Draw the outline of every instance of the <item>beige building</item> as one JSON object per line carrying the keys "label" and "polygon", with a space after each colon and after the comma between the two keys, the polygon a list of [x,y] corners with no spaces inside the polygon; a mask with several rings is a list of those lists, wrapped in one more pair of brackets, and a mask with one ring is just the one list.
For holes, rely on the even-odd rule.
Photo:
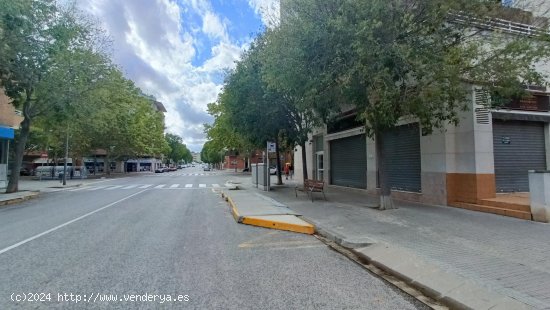
{"label": "beige building", "polygon": [[[447,125],[446,130],[423,136],[421,127],[415,119],[403,120],[396,128],[383,135],[388,172],[393,197],[413,201],[433,204],[446,205],[527,219],[531,219],[528,197],[529,185],[528,170],[550,170],[550,90],[545,87],[529,87],[530,96],[520,100],[515,100],[500,109],[487,109],[488,94],[471,84],[468,88],[470,102],[469,111],[461,113],[461,123],[457,126]],[[379,187],[376,142],[366,136],[362,125],[356,121],[354,111],[343,112],[337,121],[315,131],[306,146],[308,177],[325,181],[327,186],[353,188],[368,193],[376,193]],[[486,31],[498,30],[515,35],[528,35],[536,29],[531,25],[502,20],[493,26]],[[524,12],[530,21],[546,24],[547,9],[538,6],[543,14]],[[299,179],[302,175],[301,148],[297,147],[295,155],[295,174]],[[505,201],[499,193],[521,193],[516,196],[527,198],[523,200]],[[531,1],[515,2],[523,8],[533,5]],[[541,70],[550,73],[550,68],[541,66]]]}

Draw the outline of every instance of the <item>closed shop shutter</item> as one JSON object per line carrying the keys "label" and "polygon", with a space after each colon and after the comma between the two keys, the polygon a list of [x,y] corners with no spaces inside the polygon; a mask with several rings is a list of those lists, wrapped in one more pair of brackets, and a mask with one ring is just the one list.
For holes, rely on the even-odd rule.
{"label": "closed shop shutter", "polygon": [[544,123],[540,122],[514,121],[509,121],[493,120],[493,135],[494,161],[496,184],[497,192],[529,192],[528,170],[546,170],[545,136],[544,133]]}
{"label": "closed shop shutter", "polygon": [[342,186],[366,189],[366,171],[367,167],[366,148],[366,136],[363,134],[341,139],[334,140],[330,141],[331,184],[335,185]]}
{"label": "closed shop shutter", "polygon": [[384,143],[383,155],[386,160],[386,165],[388,172],[388,176],[392,189],[397,190],[413,192],[421,192],[421,161],[419,124],[409,124],[396,127],[384,133],[383,137]]}

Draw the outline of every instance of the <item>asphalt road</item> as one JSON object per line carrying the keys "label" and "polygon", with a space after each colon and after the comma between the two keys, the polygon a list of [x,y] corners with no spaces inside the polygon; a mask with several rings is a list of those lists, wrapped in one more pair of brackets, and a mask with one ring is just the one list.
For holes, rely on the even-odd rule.
{"label": "asphalt road", "polygon": [[369,273],[346,258],[328,248],[315,237],[236,224],[217,191],[232,176],[218,172],[203,172],[197,167],[170,173],[117,179],[81,188],[42,195],[39,199],[0,209],[0,309],[74,308],[127,309],[182,308],[201,309],[426,309],[422,304]]}

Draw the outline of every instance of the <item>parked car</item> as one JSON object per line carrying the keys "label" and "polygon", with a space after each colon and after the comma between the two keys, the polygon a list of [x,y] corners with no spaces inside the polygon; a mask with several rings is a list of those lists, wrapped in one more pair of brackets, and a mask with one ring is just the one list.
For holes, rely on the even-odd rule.
{"label": "parked car", "polygon": [[31,171],[28,169],[24,167],[23,166],[20,170],[20,176],[29,176],[31,175]]}
{"label": "parked car", "polygon": [[211,171],[211,169],[209,165],[204,165],[203,167],[203,171]]}
{"label": "parked car", "polygon": [[177,171],[177,169],[174,165],[173,167],[171,167],[170,166],[169,171]]}
{"label": "parked car", "polygon": [[157,168],[155,169],[155,173],[163,173],[164,172],[164,168],[162,167]]}

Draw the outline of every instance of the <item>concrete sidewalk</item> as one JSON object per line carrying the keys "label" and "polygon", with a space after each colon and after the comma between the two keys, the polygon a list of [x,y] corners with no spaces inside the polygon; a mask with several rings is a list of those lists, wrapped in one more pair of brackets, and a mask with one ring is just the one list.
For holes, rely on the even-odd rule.
{"label": "concrete sidewalk", "polygon": [[114,178],[77,179],[67,180],[65,186],[58,180],[35,180],[30,178],[20,179],[19,186],[19,192],[6,194],[4,189],[0,190],[0,206],[14,204],[30,199],[38,197],[40,193],[61,191],[67,189],[87,185],[111,181]]}
{"label": "concrete sidewalk", "polygon": [[[315,225],[318,232],[348,248],[353,248],[356,254],[422,290],[434,298],[454,307],[480,309],[512,309],[521,308],[550,309],[550,225],[530,221],[442,206],[432,206],[396,201],[398,209],[383,211],[371,208],[377,204],[377,199],[357,191],[331,188],[327,190],[327,202],[317,195],[314,204],[303,194],[295,197],[292,181],[285,185],[274,187],[271,192],[261,192],[298,212]],[[253,186],[243,178],[243,185],[255,190]]]}

